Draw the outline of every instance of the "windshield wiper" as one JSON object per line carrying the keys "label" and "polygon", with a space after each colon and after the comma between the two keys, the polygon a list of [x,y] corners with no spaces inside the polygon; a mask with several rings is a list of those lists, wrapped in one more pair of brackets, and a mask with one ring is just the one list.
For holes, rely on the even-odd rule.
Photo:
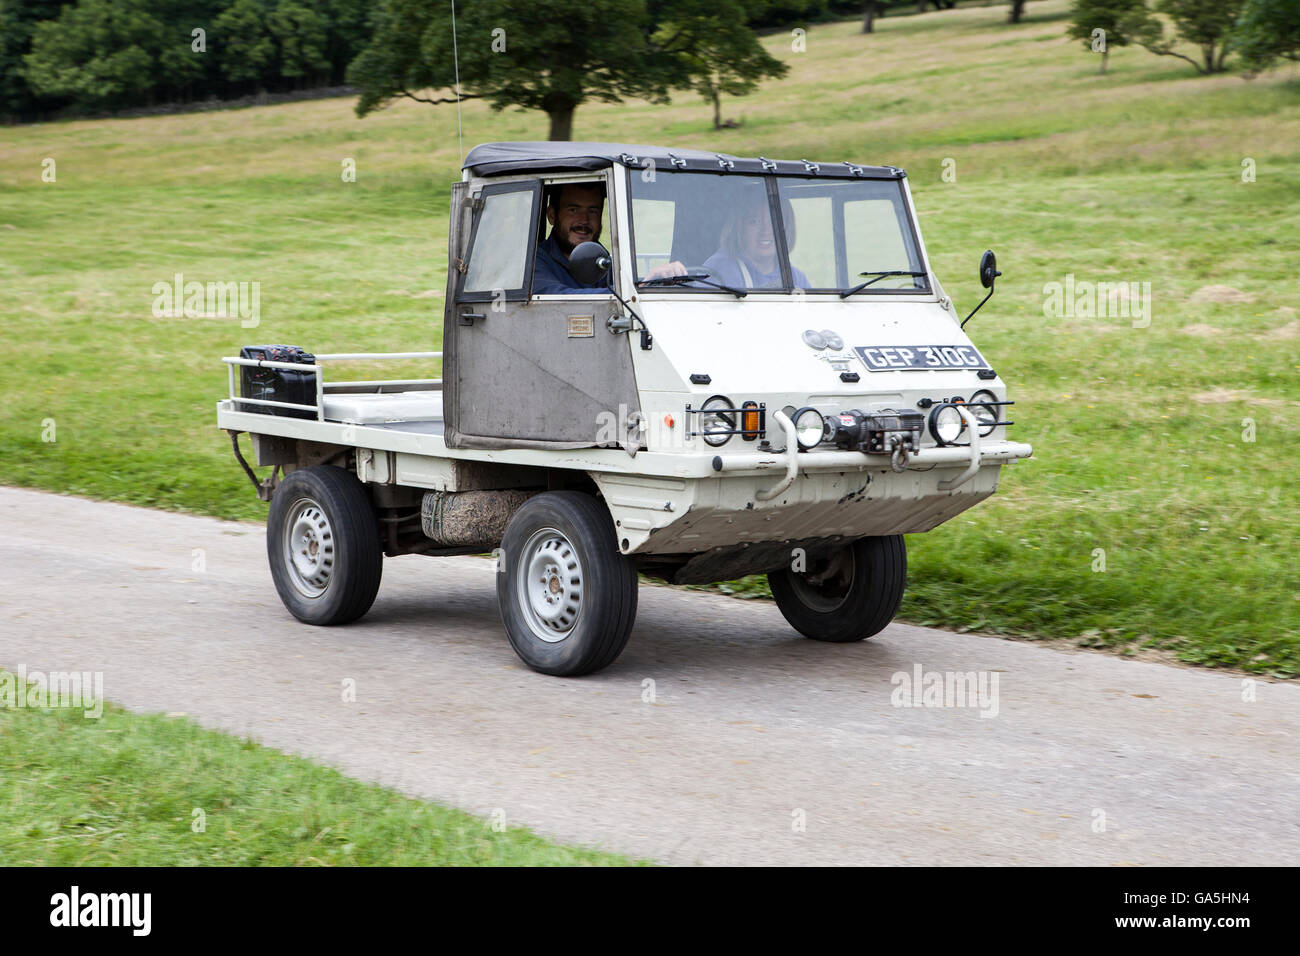
{"label": "windshield wiper", "polygon": [[701,282],[734,294],[737,298],[742,298],[748,295],[746,291],[738,289],[712,281],[707,274],[686,274],[674,276],[665,276],[641,280],[636,283],[638,287],[642,286],[662,284],[667,285],[680,285],[689,281]]}
{"label": "windshield wiper", "polygon": [[897,271],[869,272],[858,273],[861,276],[874,276],[868,281],[843,291],[839,293],[841,298],[846,298],[864,289],[883,278],[899,276],[921,277],[926,276],[927,272],[909,271]]}

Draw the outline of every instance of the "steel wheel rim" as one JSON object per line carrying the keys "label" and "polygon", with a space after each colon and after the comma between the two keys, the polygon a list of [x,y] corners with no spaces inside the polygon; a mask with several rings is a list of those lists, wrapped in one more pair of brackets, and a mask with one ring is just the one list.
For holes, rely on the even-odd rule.
{"label": "steel wheel rim", "polygon": [[856,577],[856,558],[852,546],[843,549],[827,559],[826,566],[814,572],[794,573],[790,575],[791,584],[800,601],[806,606],[815,611],[827,613],[837,610],[847,601]]}
{"label": "steel wheel rim", "polygon": [[536,531],[524,545],[516,570],[516,592],[520,608],[532,634],[545,643],[560,643],[571,634],[580,616],[584,589],[583,569],[575,547],[561,531],[548,527]]}
{"label": "steel wheel rim", "polygon": [[285,567],[293,587],[302,595],[309,598],[319,598],[327,590],[334,570],[336,558],[335,540],[329,520],[320,504],[310,498],[301,498],[294,502],[285,521],[282,546]]}

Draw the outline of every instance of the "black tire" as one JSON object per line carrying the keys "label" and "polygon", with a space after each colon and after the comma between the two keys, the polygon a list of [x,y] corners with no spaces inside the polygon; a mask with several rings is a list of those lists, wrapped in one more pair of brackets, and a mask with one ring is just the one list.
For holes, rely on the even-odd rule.
{"label": "black tire", "polygon": [[556,676],[576,676],[600,670],[614,661],[627,643],[637,611],[637,575],[632,562],[618,551],[612,520],[606,506],[590,495],[572,491],[555,491],[533,496],[512,516],[503,538],[497,585],[499,608],[509,641],[520,658],[533,670]]}
{"label": "black tire", "polygon": [[268,516],[267,547],[269,563],[277,592],[288,611],[302,622],[315,625],[338,625],[357,620],[371,608],[380,584],[383,558],[376,515],[363,485],[354,475],[338,467],[314,466],[292,471],[279,485],[272,498]]}
{"label": "black tire", "polygon": [[803,635],[814,640],[838,643],[859,641],[877,634],[891,622],[901,602],[906,582],[906,548],[903,535],[862,538],[826,559],[810,561],[807,572],[781,570],[768,573],[769,585],[779,609],[788,622]]}

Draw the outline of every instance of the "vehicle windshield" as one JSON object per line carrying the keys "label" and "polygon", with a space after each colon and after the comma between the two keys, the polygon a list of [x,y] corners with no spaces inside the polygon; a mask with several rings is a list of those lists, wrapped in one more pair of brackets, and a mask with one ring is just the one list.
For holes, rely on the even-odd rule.
{"label": "vehicle windshield", "polygon": [[[682,289],[726,295],[727,290],[786,292],[796,288],[814,292],[845,292],[865,282],[859,274],[889,272],[924,273],[900,181],[762,176],[724,173],[629,170],[636,281],[646,289]],[[881,276],[859,295],[930,292],[924,274]],[[708,283],[681,276],[707,276]]]}

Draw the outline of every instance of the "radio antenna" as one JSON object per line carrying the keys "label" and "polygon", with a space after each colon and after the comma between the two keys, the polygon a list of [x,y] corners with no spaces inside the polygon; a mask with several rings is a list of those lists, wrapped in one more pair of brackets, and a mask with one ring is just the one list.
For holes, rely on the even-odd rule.
{"label": "radio antenna", "polygon": [[457,105],[458,145],[461,163],[464,163],[463,137],[461,114],[461,93],[459,81],[458,56],[455,15],[455,0],[451,0],[451,9],[454,59]]}

